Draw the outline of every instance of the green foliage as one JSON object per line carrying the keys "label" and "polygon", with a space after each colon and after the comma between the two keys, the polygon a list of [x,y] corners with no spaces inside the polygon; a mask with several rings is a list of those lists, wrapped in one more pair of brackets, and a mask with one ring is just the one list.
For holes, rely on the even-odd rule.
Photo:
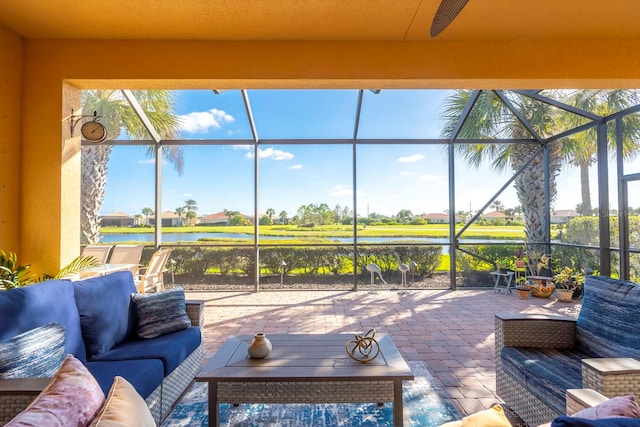
{"label": "green foliage", "polygon": [[32,284],[51,279],[58,279],[77,272],[83,269],[99,265],[99,263],[94,257],[88,256],[79,256],[73,260],[54,275],[45,274],[38,276],[30,271],[30,265],[19,265],[17,261],[17,253],[0,251],[0,284],[7,290]]}

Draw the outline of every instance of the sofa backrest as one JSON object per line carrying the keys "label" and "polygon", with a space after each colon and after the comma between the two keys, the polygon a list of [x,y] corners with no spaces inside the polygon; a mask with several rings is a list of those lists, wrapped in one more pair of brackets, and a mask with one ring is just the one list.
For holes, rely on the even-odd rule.
{"label": "sofa backrest", "polygon": [[582,350],[595,356],[604,357],[625,357],[640,358],[640,315],[640,285],[632,282],[618,280],[603,276],[587,276],[584,285],[584,293],[581,310],[577,322],[577,346]]}
{"label": "sofa backrest", "polygon": [[27,331],[54,321],[65,328],[65,350],[82,361],[86,361],[86,352],[81,333],[80,318],[75,302],[73,283],[67,280],[53,280],[0,292],[0,342]]}
{"label": "sofa backrest", "polygon": [[136,293],[136,289],[131,271],[123,271],[74,282],[75,294],[75,300],[80,318],[81,329],[86,348],[86,359],[89,360],[102,354],[129,338],[135,329],[135,316],[131,301],[131,294]]}

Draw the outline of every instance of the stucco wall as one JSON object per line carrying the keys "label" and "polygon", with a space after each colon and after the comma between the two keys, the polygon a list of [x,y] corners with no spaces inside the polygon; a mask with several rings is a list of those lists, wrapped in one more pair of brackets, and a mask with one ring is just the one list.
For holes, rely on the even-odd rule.
{"label": "stucco wall", "polygon": [[0,27],[0,81],[0,250],[19,252],[20,197],[20,180],[19,176],[20,150],[21,102],[23,45],[22,40],[14,34]]}

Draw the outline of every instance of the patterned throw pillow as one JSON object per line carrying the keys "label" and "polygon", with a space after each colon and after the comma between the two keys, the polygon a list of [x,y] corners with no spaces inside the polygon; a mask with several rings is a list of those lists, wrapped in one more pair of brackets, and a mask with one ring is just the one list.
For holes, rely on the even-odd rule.
{"label": "patterned throw pillow", "polygon": [[90,427],[127,427],[131,426],[142,427],[155,427],[156,424],[146,403],[143,398],[139,395],[133,386],[122,377],[116,376],[104,404],[102,408],[90,425]]}
{"label": "patterned throw pillow", "polygon": [[33,377],[53,377],[61,365],[66,355],[65,346],[65,330],[60,324],[52,322],[34,329],[29,330],[6,341],[0,342],[0,379],[11,379]]}
{"label": "patterned throw pillow", "polygon": [[83,364],[73,356],[68,354],[51,382],[26,409],[6,424],[5,427],[57,426],[74,426],[83,427],[88,426],[104,402],[105,396],[96,380]]}
{"label": "patterned throw pillow", "polygon": [[188,328],[191,326],[191,322],[186,312],[186,307],[184,290],[181,286],[156,293],[144,294],[132,294],[132,300],[135,306],[138,319],[137,335],[142,338],[152,338],[172,332]]}

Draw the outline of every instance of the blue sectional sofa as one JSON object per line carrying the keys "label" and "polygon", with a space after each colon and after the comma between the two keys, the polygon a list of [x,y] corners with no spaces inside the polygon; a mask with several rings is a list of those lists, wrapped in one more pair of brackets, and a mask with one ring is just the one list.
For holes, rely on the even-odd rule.
{"label": "blue sectional sofa", "polygon": [[[203,357],[202,343],[203,301],[186,301],[186,311],[191,323],[190,327],[148,339],[137,338],[137,316],[131,296],[137,292],[131,272],[118,272],[112,274],[80,281],[54,280],[12,290],[0,292],[0,343],[35,328],[54,322],[64,327],[66,353],[70,353],[83,362],[99,383],[106,396],[116,375],[121,376],[131,383],[147,403],[155,420],[159,424],[168,414],[172,406],[201,369]],[[28,379],[9,379],[0,381],[0,407],[7,409],[9,399],[14,405],[16,397],[26,390],[26,403],[31,398],[28,393],[34,384],[36,389],[42,386],[43,380],[35,381]],[[14,415],[0,411],[0,426]]]}
{"label": "blue sectional sofa", "polygon": [[496,393],[530,425],[541,425],[567,412],[567,389],[593,389],[607,397],[635,394],[640,400],[640,315],[640,285],[603,276],[587,276],[584,285],[584,294],[578,318],[519,314],[496,314],[495,322]]}

